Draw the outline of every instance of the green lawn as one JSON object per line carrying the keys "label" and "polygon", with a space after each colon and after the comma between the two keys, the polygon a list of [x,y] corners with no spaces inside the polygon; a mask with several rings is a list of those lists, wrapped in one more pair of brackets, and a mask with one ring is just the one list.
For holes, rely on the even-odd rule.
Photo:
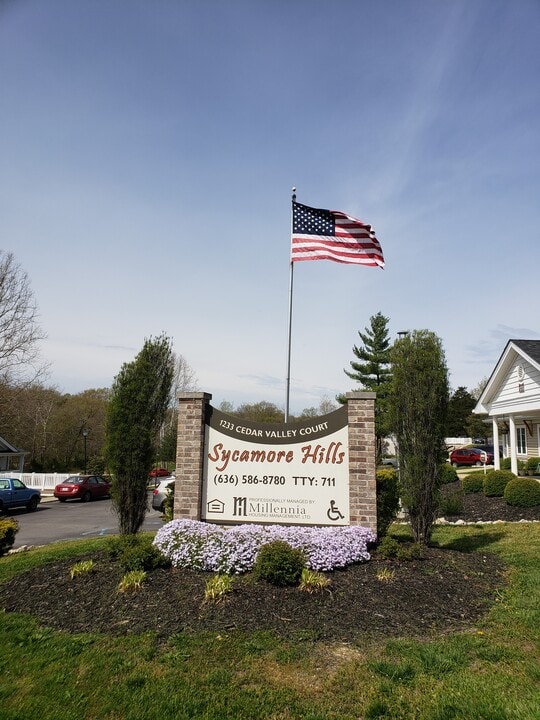
{"label": "green lawn", "polygon": [[[471,552],[497,552],[508,565],[509,584],[500,592],[490,613],[470,632],[445,636],[429,642],[419,642],[403,636],[379,645],[371,641],[361,645],[326,645],[304,636],[294,636],[285,641],[266,633],[238,634],[177,635],[160,645],[153,635],[117,638],[94,634],[73,636],[39,627],[29,616],[0,614],[0,720],[180,720],[186,718],[288,720],[292,718],[350,720],[377,718],[444,720],[454,718],[477,720],[532,720],[540,718],[540,667],[538,663],[540,627],[540,523],[436,528],[433,540],[440,546]],[[105,540],[97,540],[63,543],[0,559],[0,581],[37,563],[60,557],[75,557],[85,549],[99,547]],[[397,526],[394,533],[407,532]]]}

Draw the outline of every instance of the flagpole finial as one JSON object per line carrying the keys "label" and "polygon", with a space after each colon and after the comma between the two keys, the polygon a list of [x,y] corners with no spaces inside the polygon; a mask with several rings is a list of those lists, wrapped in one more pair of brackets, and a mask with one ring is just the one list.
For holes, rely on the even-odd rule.
{"label": "flagpole finial", "polygon": [[292,187],[292,200],[293,202],[296,201],[296,187]]}

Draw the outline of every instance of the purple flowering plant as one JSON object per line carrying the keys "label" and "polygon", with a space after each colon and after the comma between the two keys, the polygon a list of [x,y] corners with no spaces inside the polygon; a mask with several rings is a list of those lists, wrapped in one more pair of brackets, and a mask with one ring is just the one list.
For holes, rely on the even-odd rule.
{"label": "purple flowering plant", "polygon": [[366,528],[356,526],[334,527],[316,527],[244,524],[228,528],[193,520],[173,520],[162,527],[156,534],[154,544],[171,562],[173,567],[232,574],[240,574],[251,570],[261,546],[274,540],[282,540],[305,553],[309,570],[329,571],[352,564],[369,560],[368,544],[375,542],[376,536],[374,532]]}

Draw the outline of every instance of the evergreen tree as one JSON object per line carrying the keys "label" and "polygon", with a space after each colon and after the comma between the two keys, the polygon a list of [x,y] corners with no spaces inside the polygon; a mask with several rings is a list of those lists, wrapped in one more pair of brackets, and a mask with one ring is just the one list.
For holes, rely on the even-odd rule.
{"label": "evergreen tree", "polygon": [[475,414],[471,413],[466,420],[465,425],[465,436],[474,439],[472,440],[480,439],[485,442],[492,432],[491,426],[491,422],[487,414]]}
{"label": "evergreen tree", "polygon": [[[389,387],[392,376],[390,364],[390,341],[388,327],[389,319],[379,312],[370,318],[370,327],[366,327],[364,333],[358,332],[364,346],[353,346],[353,352],[356,359],[350,362],[352,371],[344,370],[346,375],[359,383],[361,390],[370,391],[377,393],[375,410],[376,416],[375,426],[377,445],[377,455],[380,459],[383,439],[389,432],[387,421],[386,402]],[[338,402],[344,403],[346,399],[343,394],[337,397]]]}
{"label": "evergreen tree", "polygon": [[114,381],[107,413],[106,432],[106,455],[108,468],[113,477],[113,506],[118,515],[121,534],[136,534],[142,525],[147,508],[147,481],[155,456],[159,433],[168,403],[174,371],[174,358],[169,338],[163,335],[146,340],[142,349],[132,362],[124,364]]}
{"label": "evergreen tree", "polygon": [[449,398],[446,431],[446,437],[462,437],[467,436],[467,422],[477,402],[465,386],[459,386],[452,394]]}
{"label": "evergreen tree", "polygon": [[429,543],[438,505],[438,491],[441,483],[440,468],[446,457],[444,442],[449,391],[447,366],[441,341],[435,334],[427,330],[420,330],[396,341],[392,349],[392,382],[388,398],[389,421],[398,445],[400,481],[402,500],[408,511],[411,527],[416,541],[425,544]]}
{"label": "evergreen tree", "polygon": [[390,341],[387,327],[389,319],[380,312],[370,318],[370,327],[365,329],[365,333],[357,332],[364,343],[363,347],[353,346],[353,352],[358,361],[351,361],[352,372],[345,370],[346,375],[359,383],[364,390],[378,392],[382,389],[385,395],[388,383],[391,377],[390,362]]}
{"label": "evergreen tree", "polygon": [[[491,427],[491,423],[485,421],[489,421],[489,416],[486,414],[475,414],[471,412],[465,422],[466,436],[474,439],[477,438],[487,439],[492,433]],[[487,384],[489,379],[488,377],[485,377],[469,392],[474,399],[476,405]]]}

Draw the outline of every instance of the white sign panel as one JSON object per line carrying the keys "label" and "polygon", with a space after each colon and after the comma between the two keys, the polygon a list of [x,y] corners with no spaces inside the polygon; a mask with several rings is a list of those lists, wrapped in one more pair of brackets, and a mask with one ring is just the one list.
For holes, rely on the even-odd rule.
{"label": "white sign panel", "polygon": [[350,520],[349,507],[349,468],[347,410],[343,408],[324,416],[286,424],[254,423],[228,415],[210,407],[206,425],[205,450],[201,516],[205,521],[267,524],[348,525]]}

